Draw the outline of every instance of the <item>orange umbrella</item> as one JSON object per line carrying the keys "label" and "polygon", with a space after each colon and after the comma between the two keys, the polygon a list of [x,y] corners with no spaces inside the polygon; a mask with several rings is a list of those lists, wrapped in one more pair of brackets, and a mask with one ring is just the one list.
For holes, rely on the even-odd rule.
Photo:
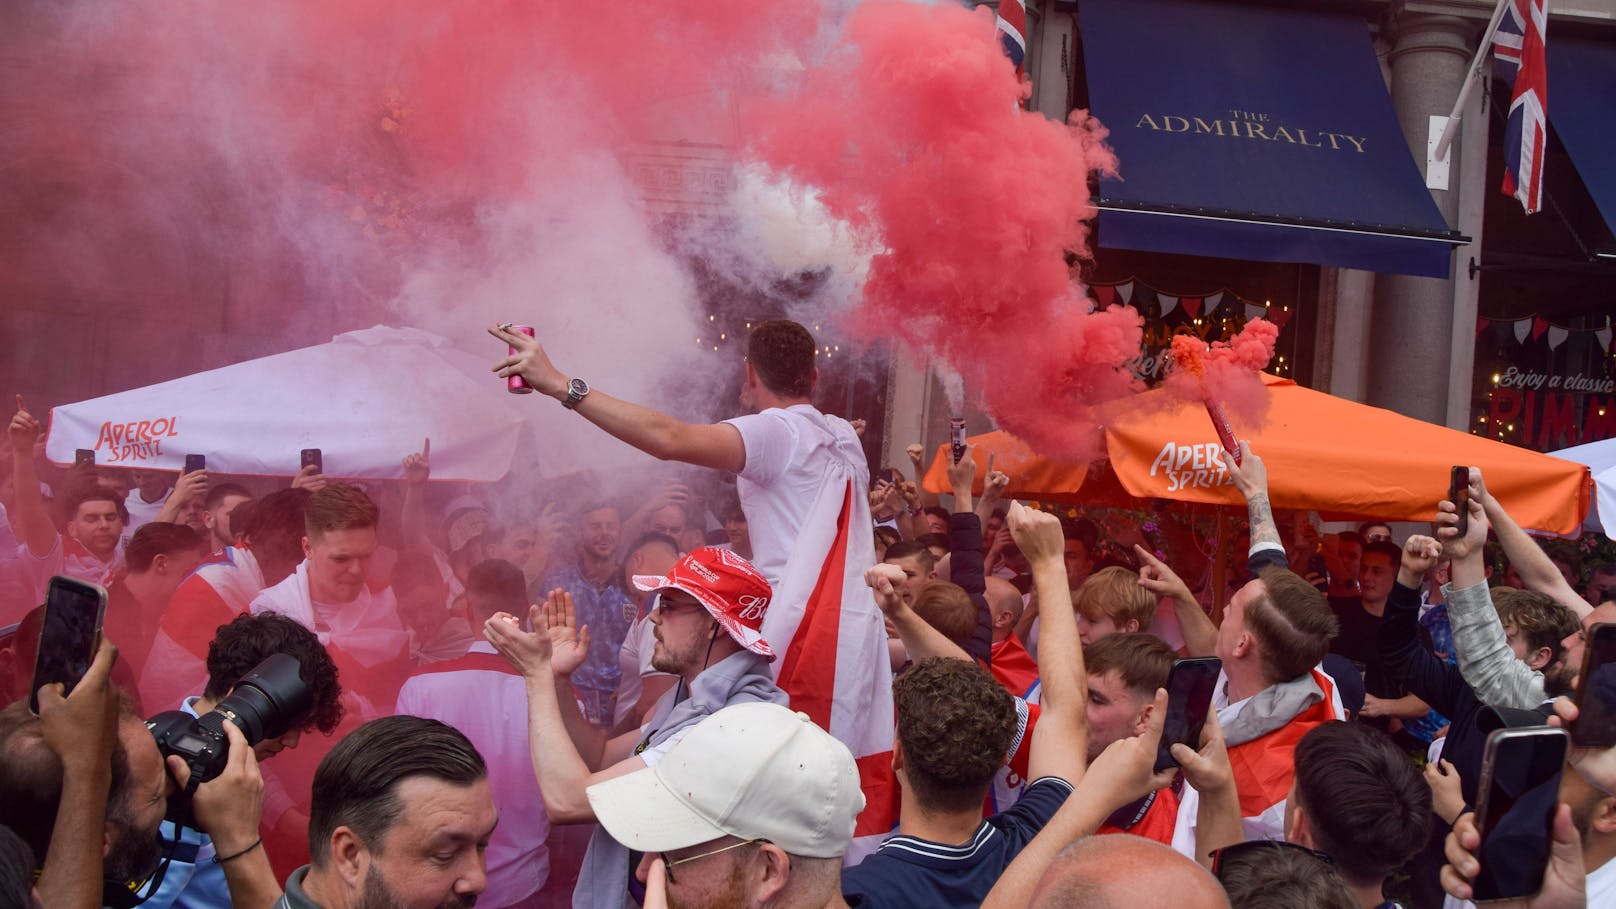
{"label": "orange umbrella", "polygon": [[[1330,518],[1428,521],[1447,490],[1450,467],[1459,464],[1481,467],[1489,490],[1524,529],[1545,533],[1575,534],[1589,507],[1593,481],[1586,466],[1339,398],[1266,374],[1262,377],[1269,400],[1267,419],[1259,430],[1232,419],[1236,432],[1261,456],[1268,469],[1271,501],[1276,508],[1320,511]],[[1038,456],[1005,432],[992,432],[975,437],[979,490],[989,452],[1013,481],[1007,496],[1091,504],[1120,504],[1118,497],[1153,498],[1221,505],[1243,505],[1242,496],[1228,481],[1220,443],[1204,408],[1199,403],[1165,404],[1160,390],[1143,393],[1137,401],[1110,407],[1104,433],[1107,461],[1101,464],[1055,462]],[[945,445],[924,478],[927,490],[947,492]]]}

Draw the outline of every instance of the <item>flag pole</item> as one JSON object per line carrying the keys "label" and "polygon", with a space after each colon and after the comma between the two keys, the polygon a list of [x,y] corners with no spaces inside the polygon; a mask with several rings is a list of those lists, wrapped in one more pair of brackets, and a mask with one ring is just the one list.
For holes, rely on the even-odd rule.
{"label": "flag pole", "polygon": [[1445,160],[1460,121],[1462,112],[1487,59],[1491,55],[1493,38],[1500,24],[1505,10],[1512,0],[1499,0],[1473,60],[1445,126],[1432,153],[1433,160],[1440,162]]}

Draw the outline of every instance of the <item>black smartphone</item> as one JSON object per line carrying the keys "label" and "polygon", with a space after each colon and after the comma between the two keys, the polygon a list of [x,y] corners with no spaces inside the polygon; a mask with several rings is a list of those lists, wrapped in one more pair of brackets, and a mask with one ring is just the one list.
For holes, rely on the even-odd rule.
{"label": "black smartphone", "polygon": [[1468,488],[1469,468],[1465,466],[1452,466],[1450,476],[1450,485],[1447,499],[1457,507],[1458,521],[1457,527],[1459,537],[1465,536],[1468,531],[1469,509],[1469,493]]}
{"label": "black smartphone", "polygon": [[323,473],[323,463],[321,450],[317,448],[309,448],[301,450],[300,461],[301,468],[315,467],[317,473]]}
{"label": "black smartphone", "polygon": [[94,467],[96,462],[95,453],[93,449],[84,449],[80,448],[75,450],[74,467]]}
{"label": "black smartphone", "polygon": [[185,456],[184,467],[184,473],[188,474],[194,472],[206,470],[206,459],[205,455],[199,454],[189,454]]}
{"label": "black smartphone", "polygon": [[1540,890],[1549,859],[1552,827],[1569,741],[1565,730],[1543,726],[1495,730],[1486,741],[1478,793],[1477,821],[1481,842],[1477,855],[1482,869],[1473,882],[1474,902],[1534,897]]}
{"label": "black smartphone", "polygon": [[98,647],[107,598],[107,591],[98,585],[62,576],[50,578],[30,693],[30,709],[37,717],[39,709],[38,693],[43,686],[60,681],[64,686],[64,695],[69,694],[88,670]]}
{"label": "black smartphone", "polygon": [[1174,743],[1182,743],[1197,749],[1221,668],[1221,661],[1216,658],[1177,659],[1173,664],[1167,683],[1168,703],[1155,766],[1156,772],[1179,765],[1169,751]]}
{"label": "black smartphone", "polygon": [[1616,623],[1599,623],[1587,630],[1583,661],[1575,697],[1578,708],[1578,718],[1569,728],[1574,744],[1580,747],[1610,748],[1616,745]]}

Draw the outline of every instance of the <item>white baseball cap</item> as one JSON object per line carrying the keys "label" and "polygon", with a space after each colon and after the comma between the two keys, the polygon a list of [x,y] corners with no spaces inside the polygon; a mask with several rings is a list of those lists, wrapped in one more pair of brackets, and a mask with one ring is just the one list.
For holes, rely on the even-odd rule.
{"label": "white baseball cap", "polygon": [[641,852],[662,852],[696,845],[730,835],[744,840],[766,839],[791,854],[811,858],[840,858],[851,844],[857,815],[865,805],[855,760],[846,746],[813,723],[807,715],[776,704],[759,702],[727,706],[693,726],[656,765],[589,787],[585,793],[602,827],[621,844]]}

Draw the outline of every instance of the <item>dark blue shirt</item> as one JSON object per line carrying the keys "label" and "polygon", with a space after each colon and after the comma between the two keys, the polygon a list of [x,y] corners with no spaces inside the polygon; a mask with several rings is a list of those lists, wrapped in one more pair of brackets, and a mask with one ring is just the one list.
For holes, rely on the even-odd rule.
{"label": "dark blue shirt", "polygon": [[1072,785],[1057,777],[1043,777],[1030,784],[1013,807],[983,821],[970,841],[962,845],[946,845],[900,834],[892,836],[873,854],[843,874],[843,893],[851,904],[857,899],[867,906],[928,908],[978,906],[1023,847],[1039,832],[1072,792]]}
{"label": "dark blue shirt", "polygon": [[539,586],[540,595],[556,588],[563,588],[572,595],[579,627],[588,626],[590,633],[589,652],[584,662],[572,676],[572,685],[589,721],[598,725],[610,724],[615,710],[615,694],[622,678],[618,656],[629,629],[637,615],[637,608],[614,579],[600,587],[584,578],[576,561],[547,575]]}

